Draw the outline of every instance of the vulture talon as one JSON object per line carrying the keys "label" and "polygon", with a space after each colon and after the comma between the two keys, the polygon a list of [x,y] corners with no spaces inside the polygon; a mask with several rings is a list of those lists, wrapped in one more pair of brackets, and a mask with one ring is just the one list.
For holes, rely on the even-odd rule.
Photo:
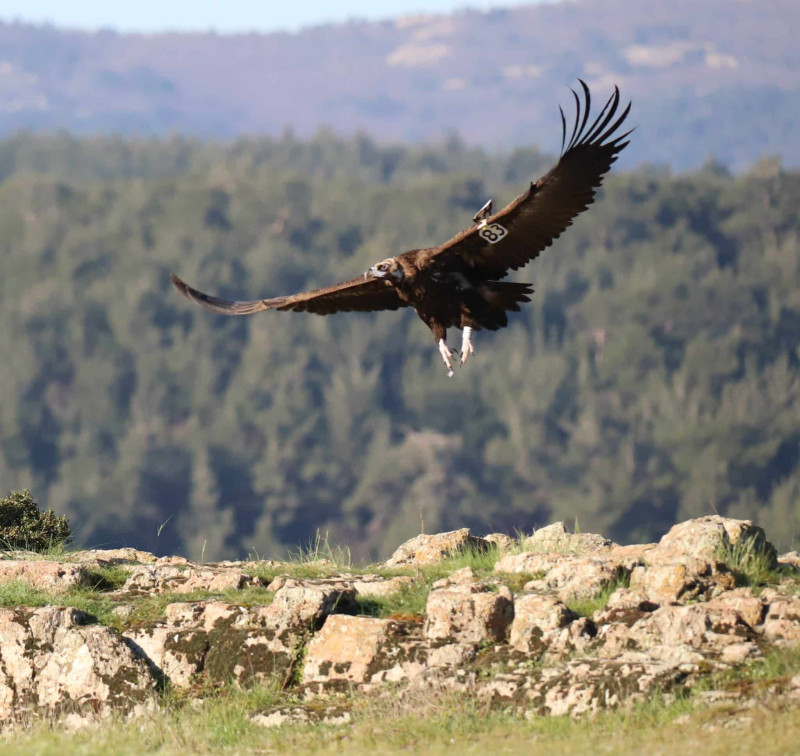
{"label": "vulture talon", "polygon": [[474,349],[471,338],[472,332],[472,327],[466,326],[463,330],[462,336],[461,357],[461,365],[463,366],[466,362],[470,354],[474,354]]}
{"label": "vulture talon", "polygon": [[445,343],[444,339],[440,339],[439,344],[439,351],[442,358],[448,371],[448,377],[453,377],[452,360],[454,354]]}

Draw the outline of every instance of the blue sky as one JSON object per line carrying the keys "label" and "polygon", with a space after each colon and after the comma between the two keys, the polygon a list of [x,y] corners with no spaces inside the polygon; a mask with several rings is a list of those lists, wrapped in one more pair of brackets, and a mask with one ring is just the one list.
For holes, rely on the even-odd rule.
{"label": "blue sky", "polygon": [[119,3],[113,0],[0,0],[0,21],[18,20],[38,23],[47,22],[66,27],[94,29],[106,27],[124,31],[156,31],[168,29],[191,30],[215,29],[221,32],[256,30],[296,29],[312,24],[356,18],[378,19],[421,12],[444,13],[467,7],[482,9],[530,4],[538,0],[341,0],[334,2],[327,0],[146,0]]}

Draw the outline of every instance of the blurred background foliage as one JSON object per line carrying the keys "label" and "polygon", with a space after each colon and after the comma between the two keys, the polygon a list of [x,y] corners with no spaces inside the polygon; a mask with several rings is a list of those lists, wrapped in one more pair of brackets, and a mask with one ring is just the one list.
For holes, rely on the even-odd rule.
{"label": "blurred background foliage", "polygon": [[551,159],[532,149],[499,155],[466,148],[457,137],[430,147],[380,146],[364,136],[343,139],[322,131],[310,140],[259,138],[212,144],[181,138],[154,140],[18,135],[0,143],[0,490],[30,488],[40,502],[69,517],[78,545],[124,545],[209,559],[283,555],[322,528],[361,558],[385,556],[407,536],[468,525],[477,532],[526,530],[563,518],[622,541],[657,539],[675,520],[712,513],[756,519],[784,549],[800,542],[800,175],[767,158],[736,177],[712,161],[698,172],[677,175],[651,167],[609,177],[598,203],[517,279],[535,283],[535,299],[499,334],[477,333],[475,360],[448,381],[431,335],[412,312],[318,316],[276,312],[239,320],[215,316],[180,298],[169,286],[170,270],[205,291],[238,298],[273,296],[349,278],[393,253],[441,242],[463,227],[489,196],[501,207],[548,167]]}

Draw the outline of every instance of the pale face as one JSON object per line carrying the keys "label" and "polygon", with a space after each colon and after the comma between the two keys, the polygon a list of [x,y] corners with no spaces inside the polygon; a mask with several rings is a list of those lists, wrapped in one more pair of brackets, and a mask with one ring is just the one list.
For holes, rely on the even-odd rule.
{"label": "pale face", "polygon": [[394,258],[389,258],[372,266],[365,274],[365,278],[374,278],[389,279],[395,281],[399,281],[403,279],[404,275],[402,268]]}

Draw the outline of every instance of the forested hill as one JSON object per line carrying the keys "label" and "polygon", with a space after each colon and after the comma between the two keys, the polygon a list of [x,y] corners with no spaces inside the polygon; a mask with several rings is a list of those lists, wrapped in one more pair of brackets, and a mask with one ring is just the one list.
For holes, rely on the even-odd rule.
{"label": "forested hill", "polygon": [[800,166],[800,142],[795,138],[800,117],[800,48],[796,42],[800,13],[798,0],[574,0],[490,11],[463,11],[447,16],[423,16],[319,26],[292,33],[222,35],[211,33],[120,34],[109,31],[88,32],[18,24],[0,14],[0,135],[22,129],[164,135],[175,132],[226,138],[255,133],[277,136],[287,127],[308,138],[323,124],[346,136],[362,130],[384,142],[441,139],[454,130],[468,142],[493,149],[535,144],[556,145],[560,125],[556,104],[572,105],[567,87],[582,76],[596,92],[605,94],[615,82],[635,103],[634,120],[641,127],[622,164],[632,167],[642,162],[697,168],[712,154],[729,167],[742,168],[769,154],[781,154],[788,165]]}
{"label": "forested hill", "polygon": [[409,312],[322,317],[277,311],[237,320],[206,313],[178,296],[169,285],[170,270],[208,291],[247,298],[281,294],[350,277],[391,253],[441,240],[463,227],[490,195],[500,204],[514,196],[547,162],[534,150],[498,157],[467,149],[454,139],[440,148],[380,148],[366,138],[342,140],[322,134],[313,141],[250,139],[223,146],[180,140],[138,142],[21,136],[0,145],[0,488],[29,487],[41,503],[69,514],[80,543],[121,544],[212,559],[256,552],[265,557],[304,541],[318,528],[362,554],[381,553],[419,531],[422,516],[428,533],[468,525],[479,531],[529,529],[561,517],[620,540],[652,540],[677,520],[713,512],[757,519],[789,547],[800,539],[800,373],[800,175],[765,160],[735,178],[714,164],[685,176],[652,170],[612,174],[600,201],[551,249],[517,276],[536,285],[534,299],[504,332],[477,334],[475,359],[449,381],[428,330]]}

